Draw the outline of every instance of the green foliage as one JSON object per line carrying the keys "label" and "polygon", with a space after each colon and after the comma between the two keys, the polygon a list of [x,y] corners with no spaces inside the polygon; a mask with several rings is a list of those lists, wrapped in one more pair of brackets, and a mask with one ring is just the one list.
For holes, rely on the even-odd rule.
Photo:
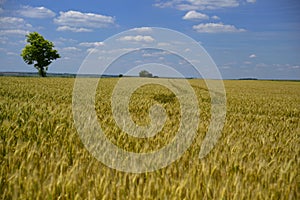
{"label": "green foliage", "polygon": [[146,70],[141,70],[143,71],[139,72],[139,76],[142,77],[153,77],[152,73],[151,73]]}
{"label": "green foliage", "polygon": [[27,35],[26,34],[28,44],[25,47],[22,51],[21,55],[23,58],[24,62],[30,65],[34,64],[34,66],[38,71],[40,75],[40,76],[45,77],[48,66],[52,63],[52,59],[53,60],[60,58],[60,56],[57,51],[57,50],[53,49],[55,45],[51,42],[47,40],[45,40],[43,36],[36,32],[34,32]]}

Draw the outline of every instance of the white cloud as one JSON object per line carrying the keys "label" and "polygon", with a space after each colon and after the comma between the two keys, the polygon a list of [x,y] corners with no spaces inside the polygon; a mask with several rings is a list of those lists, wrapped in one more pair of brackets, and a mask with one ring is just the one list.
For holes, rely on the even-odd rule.
{"label": "white cloud", "polygon": [[0,36],[0,44],[6,44],[8,41],[8,37],[2,36]]}
{"label": "white cloud", "polygon": [[171,53],[167,51],[163,51],[151,52],[143,51],[145,52],[141,55],[144,57],[163,57],[171,54]]}
{"label": "white cloud", "polygon": [[176,9],[185,11],[192,10],[206,10],[204,8],[200,9],[196,6],[195,5],[187,4],[180,4],[174,7],[176,8]]}
{"label": "white cloud", "polygon": [[14,52],[6,52],[6,55],[11,56],[15,56],[20,55]]}
{"label": "white cloud", "polygon": [[197,12],[193,10],[194,11],[190,11],[185,14],[182,19],[189,20],[197,19],[198,20],[208,20],[209,18],[209,16],[205,14]]}
{"label": "white cloud", "polygon": [[9,28],[13,25],[15,24],[13,23],[23,23],[24,21],[25,20],[21,18],[11,17],[1,17],[0,20],[0,24],[1,28],[7,28],[8,25],[9,27]]}
{"label": "white cloud", "polygon": [[70,38],[69,38],[60,37],[56,39],[52,42],[57,46],[73,46],[78,45],[78,41]]}
{"label": "white cloud", "polygon": [[18,29],[14,29],[12,30],[0,30],[0,35],[24,35],[24,36],[30,32],[28,31]]}
{"label": "white cloud", "polygon": [[19,40],[18,43],[18,44],[25,45],[27,42],[25,37],[23,40]]}
{"label": "white cloud", "polygon": [[83,42],[79,44],[79,46],[88,47],[95,47],[102,46],[105,44],[102,42]]}
{"label": "white cloud", "polygon": [[293,69],[300,69],[300,66],[299,65],[295,65],[290,67]]}
{"label": "white cloud", "polygon": [[256,3],[256,0],[247,0],[247,3]]}
{"label": "white cloud", "polygon": [[21,9],[17,11],[17,13],[25,17],[32,18],[50,18],[55,16],[56,14],[52,11],[51,10],[44,7],[36,7],[26,6],[22,6],[22,8]]}
{"label": "white cloud", "polygon": [[146,57],[153,57],[154,55],[150,53],[145,53],[141,56]]}
{"label": "white cloud", "polygon": [[205,24],[201,23],[203,24],[195,25],[194,24],[193,29],[198,32],[201,33],[224,33],[229,32],[233,33],[238,32],[244,32],[247,30],[243,29],[239,29],[232,25],[225,25],[221,23],[207,23]]}
{"label": "white cloud", "polygon": [[66,47],[61,50],[66,51],[80,51],[82,50],[76,47]]}
{"label": "white cloud", "polygon": [[0,31],[0,35],[7,35],[5,36],[14,35],[22,35],[24,36],[29,33],[28,29],[32,28],[32,25],[27,23],[26,22],[23,18],[13,17],[0,17],[0,29],[3,29],[1,30]]}
{"label": "white cloud", "polygon": [[163,47],[172,45],[169,43],[161,42],[156,45]]}
{"label": "white cloud", "polygon": [[282,71],[289,70],[299,70],[300,68],[300,66],[299,65],[287,64],[289,63],[285,64],[281,63],[282,64],[276,63],[278,64],[272,64],[273,67],[276,67],[276,70]]}
{"label": "white cloud", "polygon": [[167,1],[165,2],[158,2],[154,4],[155,7],[164,8],[171,7],[175,6],[172,4],[176,3],[172,1]]}
{"label": "white cloud", "polygon": [[239,2],[239,0],[171,0],[167,1],[161,1],[155,4],[154,5],[154,6],[162,8],[171,7],[181,10],[207,10],[225,8],[236,7],[240,5]]}
{"label": "white cloud", "polygon": [[89,32],[93,30],[90,28],[102,28],[107,27],[114,24],[115,20],[114,17],[108,16],[92,13],[84,13],[76,11],[68,11],[66,12],[60,12],[60,16],[54,19],[54,22],[59,25],[58,29],[59,31],[63,31],[84,32]]}
{"label": "white cloud", "polygon": [[85,28],[79,28],[67,26],[60,26],[55,30],[60,31],[64,31],[79,32],[91,32],[94,30]]}
{"label": "white cloud", "polygon": [[63,56],[62,59],[65,60],[71,60],[71,58],[67,56]]}
{"label": "white cloud", "polygon": [[220,68],[225,69],[231,69],[231,66],[223,65],[225,66],[220,66]]}
{"label": "white cloud", "polygon": [[254,54],[251,54],[250,56],[249,54],[249,58],[254,58],[258,57]]}
{"label": "white cloud", "polygon": [[136,36],[125,36],[118,39],[118,40],[122,41],[126,41],[141,42],[151,42],[156,41],[150,36],[146,36],[138,35]]}
{"label": "white cloud", "polygon": [[26,21],[22,18],[12,17],[1,17],[0,20],[0,25],[1,29],[17,29],[30,28],[33,26],[29,24],[25,22]]}
{"label": "white cloud", "polygon": [[220,20],[220,17],[217,16],[215,15],[211,17],[211,19],[216,20]]}
{"label": "white cloud", "polygon": [[55,43],[65,44],[66,43],[76,43],[79,41],[69,38],[67,38],[59,37],[57,41]]}
{"label": "white cloud", "polygon": [[141,33],[150,32],[152,32],[152,28],[150,27],[141,27],[137,28],[134,28],[133,30]]}

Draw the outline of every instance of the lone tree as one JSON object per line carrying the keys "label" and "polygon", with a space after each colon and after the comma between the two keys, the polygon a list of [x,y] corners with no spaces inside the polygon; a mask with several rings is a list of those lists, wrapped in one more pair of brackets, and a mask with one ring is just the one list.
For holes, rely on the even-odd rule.
{"label": "lone tree", "polygon": [[36,32],[33,32],[26,35],[28,44],[25,47],[22,51],[21,56],[22,56],[25,63],[30,64],[28,65],[34,64],[34,66],[38,71],[39,75],[43,77],[46,77],[46,71],[48,70],[48,66],[52,63],[52,60],[54,60],[61,57],[60,56],[57,51],[57,50],[53,49],[54,45],[53,43],[47,40],[45,40],[43,36]]}
{"label": "lone tree", "polygon": [[145,70],[143,70],[139,72],[139,76],[142,77],[153,77],[152,73],[149,72]]}

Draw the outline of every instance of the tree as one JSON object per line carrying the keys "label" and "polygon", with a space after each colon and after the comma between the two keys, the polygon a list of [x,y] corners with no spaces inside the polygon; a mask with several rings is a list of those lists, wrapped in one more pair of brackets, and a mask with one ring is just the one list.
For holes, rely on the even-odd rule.
{"label": "tree", "polygon": [[145,70],[143,70],[139,72],[139,76],[142,77],[153,77],[152,73],[149,72]]}
{"label": "tree", "polygon": [[46,71],[48,70],[48,66],[52,63],[52,60],[54,60],[61,57],[60,56],[57,51],[57,50],[53,49],[54,45],[53,43],[47,40],[45,40],[43,36],[36,32],[33,32],[26,35],[28,44],[25,47],[22,51],[21,55],[23,58],[24,62],[30,65],[34,64],[34,66],[38,71],[39,75],[43,77],[46,77]]}

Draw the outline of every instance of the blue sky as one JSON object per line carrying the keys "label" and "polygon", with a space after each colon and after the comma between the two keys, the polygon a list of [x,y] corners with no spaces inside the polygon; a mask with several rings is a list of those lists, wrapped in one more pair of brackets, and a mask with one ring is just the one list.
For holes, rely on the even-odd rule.
{"label": "blue sky", "polygon": [[[25,44],[25,33],[36,31],[54,43],[62,58],[55,61],[49,66],[48,72],[77,73],[81,64],[92,48],[102,45],[103,41],[111,36],[126,30],[139,27],[162,27],[182,32],[201,44],[212,58],[218,67],[224,79],[247,77],[254,77],[264,79],[300,79],[300,2],[296,0],[166,0],[118,0],[100,1],[92,0],[88,1],[72,0],[49,1],[41,0],[37,1],[23,0],[0,0],[0,71],[35,71],[34,67],[25,64],[20,56],[21,51]],[[143,37],[147,36],[145,32]]]}

